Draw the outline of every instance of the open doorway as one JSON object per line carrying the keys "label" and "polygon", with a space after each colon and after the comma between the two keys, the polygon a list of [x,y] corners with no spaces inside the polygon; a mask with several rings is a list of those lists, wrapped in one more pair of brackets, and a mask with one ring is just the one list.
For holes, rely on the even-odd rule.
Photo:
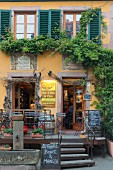
{"label": "open doorway", "polygon": [[84,106],[83,99],[83,90],[82,86],[72,85],[63,85],[63,112],[67,114],[66,115],[64,122],[64,128],[66,129],[83,130],[81,127],[83,119],[83,114],[82,116]]}
{"label": "open doorway", "polygon": [[13,89],[12,104],[12,108],[15,109],[31,109],[31,104],[34,103],[35,86],[35,83],[33,82],[28,83],[26,82],[22,82],[20,83],[16,83],[13,85]]}

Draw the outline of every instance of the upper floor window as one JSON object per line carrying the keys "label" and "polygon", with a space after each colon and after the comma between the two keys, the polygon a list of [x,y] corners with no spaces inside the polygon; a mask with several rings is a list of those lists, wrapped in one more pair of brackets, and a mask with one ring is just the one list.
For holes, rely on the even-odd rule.
{"label": "upper floor window", "polygon": [[34,12],[15,12],[14,19],[14,35],[15,39],[27,38],[30,39],[34,37],[35,35],[36,37],[36,13]]}
{"label": "upper floor window", "polygon": [[64,21],[63,19],[64,23],[64,30],[66,31],[66,35],[70,38],[71,38],[75,37],[80,30],[80,22],[81,14],[76,12],[64,12]]}
{"label": "upper floor window", "polygon": [[[38,20],[36,16],[37,11],[31,12],[25,12],[27,11],[19,12],[15,11],[14,16],[14,24],[13,22],[14,28],[14,38],[17,39],[24,38],[28,38],[30,39],[36,36],[37,35],[36,32],[38,32],[38,35],[44,35],[44,36],[48,34],[50,36],[49,37],[57,39],[60,38],[59,30],[61,30],[61,11],[56,9],[55,10],[50,9],[52,10],[38,10]],[[63,27],[65,31],[66,29],[66,33],[70,38],[75,37],[80,30],[80,21],[81,13],[77,12],[65,12],[64,10]],[[88,40],[92,40],[96,43],[100,44],[101,40],[101,12],[102,11],[98,10],[96,15],[94,16],[93,17],[91,21],[89,18],[88,29]],[[0,40],[4,39],[1,37],[5,37],[7,33],[6,28],[11,27],[12,23],[10,22],[12,21],[11,16],[12,11],[10,10],[0,10]],[[38,23],[38,29],[37,26],[37,21]]]}

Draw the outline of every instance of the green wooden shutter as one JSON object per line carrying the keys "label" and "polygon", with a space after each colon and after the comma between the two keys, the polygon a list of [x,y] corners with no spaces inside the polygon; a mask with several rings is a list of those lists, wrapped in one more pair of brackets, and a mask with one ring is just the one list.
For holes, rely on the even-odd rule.
{"label": "green wooden shutter", "polygon": [[91,21],[89,22],[88,27],[88,39],[91,40],[92,40],[97,43],[100,44],[101,40],[100,38],[102,37],[100,37],[101,31],[101,12],[99,9],[97,12],[97,15],[93,17]]}
{"label": "green wooden shutter", "polygon": [[62,31],[60,30],[61,24],[61,11],[59,10],[50,10],[49,13],[50,14],[49,19],[50,22],[49,33],[51,37],[51,38],[58,39],[59,37],[59,31]]}
{"label": "green wooden shutter", "polygon": [[0,10],[0,39],[1,41],[6,34],[7,34],[8,28],[11,28],[11,10]]}
{"label": "green wooden shutter", "polygon": [[49,32],[49,11],[47,10],[39,10],[38,21],[38,34],[40,35],[44,35],[44,36],[48,34]]}

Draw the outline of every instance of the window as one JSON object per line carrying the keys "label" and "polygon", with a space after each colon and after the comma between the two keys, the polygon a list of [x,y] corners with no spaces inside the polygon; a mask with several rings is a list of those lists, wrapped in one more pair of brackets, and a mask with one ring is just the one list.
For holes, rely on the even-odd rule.
{"label": "window", "polygon": [[30,39],[34,37],[35,35],[36,37],[36,12],[19,12],[21,13],[15,12],[14,19],[14,35],[15,39],[27,38]]}
{"label": "window", "polygon": [[[63,24],[64,30],[65,30],[68,37],[71,38],[75,37],[80,30],[80,23],[81,13],[77,12],[64,12],[63,19]],[[98,10],[96,16],[93,16],[92,20],[89,20],[88,27],[88,40],[92,40],[96,43],[100,44],[101,36],[100,38],[101,32],[101,12],[102,11]]]}
{"label": "window", "polygon": [[[30,39],[36,36],[36,32],[38,32],[38,35],[48,35],[53,38],[58,39],[60,34],[59,33],[60,29],[61,31],[61,11],[59,10],[54,9],[52,10],[39,10],[38,13],[38,31],[35,30],[37,30],[36,26],[37,24],[37,19],[36,15],[37,11],[35,12],[16,12],[15,10],[14,17],[14,36],[15,40],[17,37],[18,39],[23,38],[28,38]],[[81,13],[79,12],[73,12],[69,11],[71,12],[64,12],[63,19],[63,27],[65,31],[66,29],[66,33],[69,38],[71,38],[75,37],[80,30],[80,21]],[[89,20],[88,27],[88,40],[92,40],[96,43],[100,44],[101,36],[101,12],[99,9],[97,12],[97,15],[93,17],[93,20]],[[0,26],[1,24],[0,31],[0,40],[2,40],[2,37],[6,35],[8,33],[7,32],[6,28],[11,27],[11,15],[12,11],[10,10],[0,10]],[[56,31],[57,29],[57,33]]]}
{"label": "window", "polygon": [[80,30],[80,21],[81,13],[69,12],[64,12],[64,30],[65,30],[68,37],[71,38],[75,37]]}

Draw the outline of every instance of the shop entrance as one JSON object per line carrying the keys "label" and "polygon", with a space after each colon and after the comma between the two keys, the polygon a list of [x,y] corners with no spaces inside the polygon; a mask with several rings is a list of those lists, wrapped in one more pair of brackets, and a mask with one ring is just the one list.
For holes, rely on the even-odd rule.
{"label": "shop entrance", "polygon": [[22,83],[16,83],[13,85],[13,89],[12,102],[12,108],[15,109],[33,109],[32,107],[34,103],[35,86],[35,85],[34,81],[33,83],[29,82],[31,83],[24,82],[20,82]]}
{"label": "shop entrance", "polygon": [[84,88],[83,90],[82,86],[67,85],[63,85],[63,112],[67,114],[66,115],[64,122],[64,128],[66,129],[83,130],[82,124],[83,122],[83,117],[82,112],[84,107],[83,98]]}

